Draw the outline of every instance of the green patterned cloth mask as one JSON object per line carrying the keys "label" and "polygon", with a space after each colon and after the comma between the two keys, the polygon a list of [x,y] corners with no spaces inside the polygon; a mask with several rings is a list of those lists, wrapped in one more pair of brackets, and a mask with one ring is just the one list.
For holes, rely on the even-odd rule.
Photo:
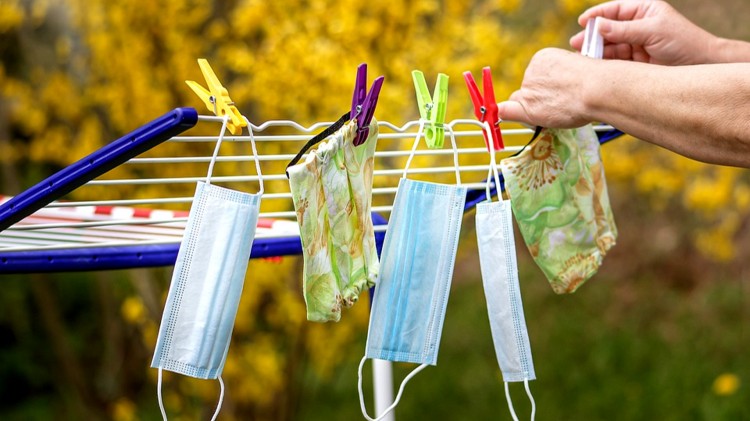
{"label": "green patterned cloth mask", "polygon": [[356,121],[350,121],[333,134],[314,151],[308,154],[304,162],[289,167],[288,172],[291,192],[299,226],[304,258],[304,292],[308,320],[320,322],[340,320],[342,306],[350,307],[357,301],[361,291],[373,286],[378,274],[379,265],[370,210],[374,154],[379,129],[374,121],[371,125],[367,140],[359,146],[354,146],[352,141],[357,130]]}
{"label": "green patterned cloth mask", "polygon": [[512,208],[521,232],[533,258],[547,277],[554,291],[559,294],[573,292],[597,271],[607,251],[616,243],[617,231],[609,202],[605,177],[599,151],[599,142],[592,126],[588,125],[577,129],[544,129],[539,136],[519,155],[501,160],[501,167],[506,183],[506,191],[512,199]]}

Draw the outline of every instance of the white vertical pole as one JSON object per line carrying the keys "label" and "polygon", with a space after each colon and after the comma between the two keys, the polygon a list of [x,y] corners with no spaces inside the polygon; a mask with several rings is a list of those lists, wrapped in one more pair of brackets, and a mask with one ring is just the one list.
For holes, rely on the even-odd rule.
{"label": "white vertical pole", "polygon": [[[374,397],[375,411],[376,417],[383,413],[393,402],[394,398],[393,393],[393,386],[392,363],[386,360],[372,359],[373,369],[373,375]],[[394,410],[382,419],[384,421],[395,421]]]}

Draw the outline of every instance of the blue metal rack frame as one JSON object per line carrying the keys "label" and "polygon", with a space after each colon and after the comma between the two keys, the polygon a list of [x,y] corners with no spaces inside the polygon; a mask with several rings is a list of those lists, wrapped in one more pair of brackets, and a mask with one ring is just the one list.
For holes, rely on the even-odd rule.
{"label": "blue metal rack frame", "polygon": [[198,114],[194,108],[177,108],[101,148],[49,177],[6,202],[0,206],[0,231],[4,230],[41,208],[84,184],[178,134],[194,127],[198,120]]}

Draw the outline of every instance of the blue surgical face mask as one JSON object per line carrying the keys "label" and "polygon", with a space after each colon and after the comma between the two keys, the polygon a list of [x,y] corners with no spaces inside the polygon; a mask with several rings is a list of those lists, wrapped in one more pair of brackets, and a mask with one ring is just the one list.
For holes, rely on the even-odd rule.
{"label": "blue surgical face mask", "polygon": [[[223,399],[224,387],[221,375],[226,358],[256,229],[263,186],[260,180],[260,192],[256,194],[244,193],[210,184],[210,176],[225,130],[224,125],[211,162],[206,182],[198,182],[181,245],[178,253],[157,341],[152,367],[159,369],[159,402],[163,417],[167,419],[161,396],[162,369],[201,379],[220,379],[221,394],[214,418],[218,413]],[[251,144],[256,157],[254,141],[251,134]],[[256,168],[260,177],[260,169],[256,158]]]}
{"label": "blue surgical face mask", "polygon": [[495,186],[500,186],[493,143],[489,141],[491,150],[491,159],[487,185],[487,201],[476,205],[476,230],[481,270],[491,329],[497,359],[502,372],[507,402],[513,419],[517,420],[508,389],[508,382],[524,382],[527,393],[532,403],[532,421],[535,415],[535,404],[527,382],[536,379],[520,293],[510,199],[492,202],[489,190],[490,181],[494,178]]}
{"label": "blue surgical face mask", "polygon": [[[377,418],[382,418],[396,406],[409,379],[428,365],[436,365],[441,334],[450,287],[467,189],[461,186],[458,169],[456,165],[457,185],[445,185],[407,179],[405,170],[397,191],[384,242],[381,258],[380,274],[376,285],[372,307],[365,355],[359,366],[359,390],[362,413],[369,420],[373,420],[366,413],[362,391],[362,369],[366,358],[421,364],[402,381],[394,403]],[[423,131],[422,123],[407,165],[407,169]],[[457,150],[452,136],[455,160]]]}

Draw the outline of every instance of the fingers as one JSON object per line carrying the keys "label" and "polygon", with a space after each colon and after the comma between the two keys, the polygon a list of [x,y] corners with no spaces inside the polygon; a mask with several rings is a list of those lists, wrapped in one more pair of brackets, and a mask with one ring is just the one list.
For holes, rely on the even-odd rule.
{"label": "fingers", "polygon": [[644,45],[648,43],[648,38],[653,31],[648,30],[647,25],[643,20],[627,21],[620,21],[605,19],[599,19],[599,31],[606,42],[613,43],[618,43],[636,45]]}
{"label": "fingers", "polygon": [[498,116],[504,121],[511,121],[532,124],[530,117],[520,102],[510,100],[498,103]]}
{"label": "fingers", "polygon": [[[632,47],[619,46],[615,47],[616,51],[612,51],[613,47],[608,48],[609,52],[605,51],[605,58],[632,59],[630,48],[646,44],[649,36],[653,33],[652,23],[637,18],[638,6],[644,3],[637,1],[613,1],[592,8],[583,13],[579,18],[579,24],[584,27],[590,18],[599,16],[598,29],[607,44],[628,44]],[[582,47],[586,31],[581,31],[569,39],[571,47],[580,51]]]}
{"label": "fingers", "polygon": [[611,1],[592,7],[585,11],[579,16],[578,21],[580,26],[585,27],[586,23],[590,18],[599,17],[615,20],[632,20],[642,14],[647,6],[647,2],[637,1]]}
{"label": "fingers", "polygon": [[633,60],[638,62],[647,63],[651,62],[651,58],[650,56],[645,50],[642,46],[633,46],[633,50],[632,54],[633,56]]}
{"label": "fingers", "polygon": [[[646,63],[650,61],[650,56],[641,45],[633,45],[629,43],[621,44],[609,42],[604,45],[603,58],[606,59],[632,60]],[[583,42],[584,32],[582,31],[570,38],[570,43],[571,47],[581,52]]]}

